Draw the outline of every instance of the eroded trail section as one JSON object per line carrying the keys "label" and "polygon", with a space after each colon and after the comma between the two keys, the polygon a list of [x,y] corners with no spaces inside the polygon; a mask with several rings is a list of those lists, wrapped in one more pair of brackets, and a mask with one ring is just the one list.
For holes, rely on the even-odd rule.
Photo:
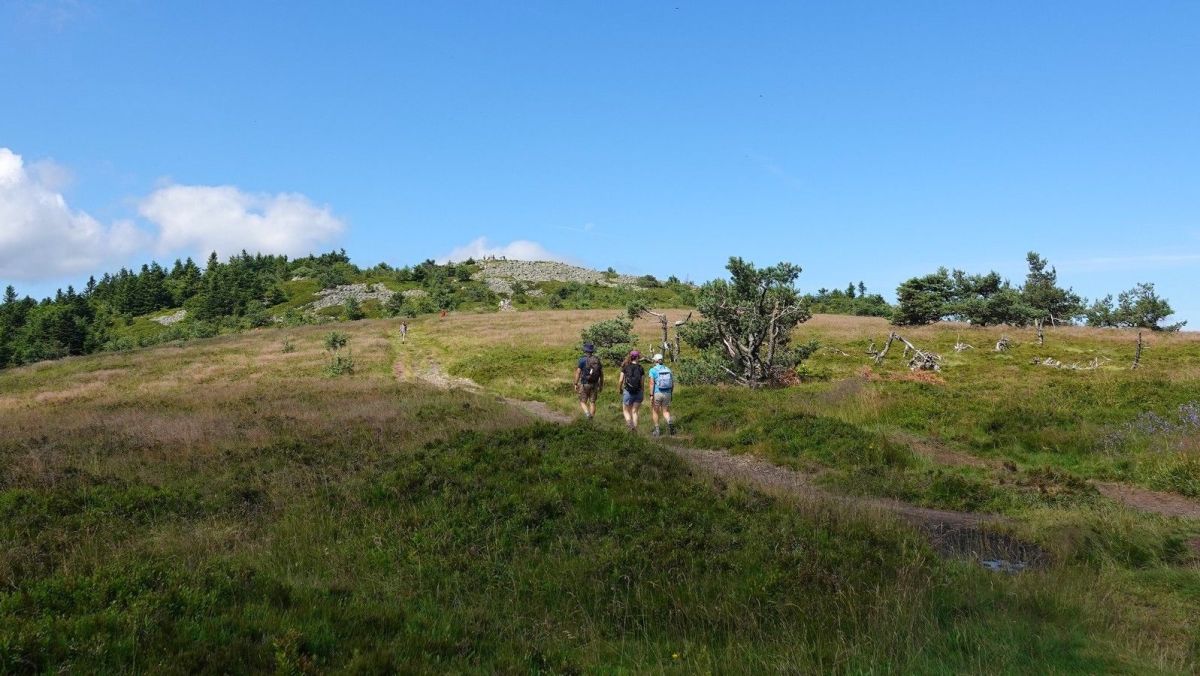
{"label": "eroded trail section", "polygon": [[1200,503],[1180,495],[1155,491],[1129,485],[1110,482],[1091,482],[1102,495],[1138,510],[1169,516],[1200,519]]}
{"label": "eroded trail section", "polygon": [[[1177,494],[1162,492],[1131,485],[1113,482],[1089,481],[1101,495],[1136,510],[1171,517],[1200,519],[1200,502]],[[978,457],[954,450],[937,441],[909,433],[895,431],[888,433],[889,438],[907,445],[918,454],[945,465],[974,467],[988,469],[1005,469],[1005,463]],[[1006,469],[1016,471],[1015,466]]]}
{"label": "eroded trail section", "polygon": [[875,510],[892,514],[911,524],[925,534],[939,553],[946,556],[964,556],[1020,562],[1022,566],[1039,566],[1048,562],[1048,556],[1036,545],[1024,542],[988,527],[1005,525],[1009,521],[1002,516],[926,508],[891,499],[848,496],[832,492],[811,483],[806,475],[747,454],[733,454],[722,450],[700,449],[665,443],[666,448],[692,466],[716,477],[749,485],[763,492],[785,499],[817,500],[855,509]]}

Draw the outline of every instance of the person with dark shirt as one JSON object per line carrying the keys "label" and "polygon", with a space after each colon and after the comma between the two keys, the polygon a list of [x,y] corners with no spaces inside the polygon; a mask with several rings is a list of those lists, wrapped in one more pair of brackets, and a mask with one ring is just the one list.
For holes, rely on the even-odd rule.
{"label": "person with dark shirt", "polygon": [[640,363],[640,351],[632,350],[622,363],[619,385],[622,395],[622,409],[627,426],[631,433],[636,433],[640,408],[644,398],[644,385],[645,375],[644,370]]}
{"label": "person with dark shirt", "polygon": [[596,399],[603,387],[603,371],[601,361],[594,354],[594,345],[586,342],[583,346],[584,355],[578,361],[574,382],[584,416],[589,420],[594,419],[596,404]]}

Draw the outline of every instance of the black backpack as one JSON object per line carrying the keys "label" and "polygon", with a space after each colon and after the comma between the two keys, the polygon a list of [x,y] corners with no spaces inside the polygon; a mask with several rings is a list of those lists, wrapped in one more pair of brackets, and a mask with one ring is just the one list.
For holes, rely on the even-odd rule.
{"label": "black backpack", "polygon": [[602,364],[599,358],[593,355],[588,355],[585,359],[581,377],[582,382],[589,384],[595,384],[599,382],[602,374]]}
{"label": "black backpack", "polygon": [[631,363],[625,375],[624,388],[631,393],[637,393],[641,391],[643,387],[644,371],[641,365],[636,363]]}

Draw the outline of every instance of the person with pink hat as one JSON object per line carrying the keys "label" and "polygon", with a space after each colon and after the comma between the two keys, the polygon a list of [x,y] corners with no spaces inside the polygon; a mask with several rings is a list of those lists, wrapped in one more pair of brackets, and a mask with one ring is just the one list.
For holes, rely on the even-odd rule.
{"label": "person with pink hat", "polygon": [[637,429],[639,411],[644,399],[644,390],[645,372],[640,363],[640,352],[634,349],[624,360],[621,366],[621,373],[619,379],[619,388],[622,394],[622,409],[627,426],[631,433],[635,433]]}

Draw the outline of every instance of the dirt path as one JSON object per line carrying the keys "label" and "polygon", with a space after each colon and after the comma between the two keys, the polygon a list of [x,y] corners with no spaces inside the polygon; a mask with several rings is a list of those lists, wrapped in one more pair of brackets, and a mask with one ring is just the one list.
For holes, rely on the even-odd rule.
{"label": "dirt path", "polygon": [[[1177,494],[1162,492],[1121,483],[1111,482],[1089,481],[1105,497],[1137,510],[1167,516],[1200,519],[1200,502]],[[945,465],[997,469],[1005,467],[1005,463],[977,457],[951,449],[936,441],[903,431],[891,431],[887,436],[894,440],[907,445],[920,455]]]}
{"label": "dirt path", "polygon": [[1102,495],[1138,510],[1169,516],[1200,519],[1200,503],[1180,495],[1156,491],[1114,482],[1091,482]]}
{"label": "dirt path", "polygon": [[[996,515],[941,510],[919,507],[898,500],[842,495],[813,484],[805,474],[779,466],[749,454],[732,454],[724,450],[701,449],[664,442],[663,447],[706,475],[730,482],[741,483],[780,498],[794,501],[831,503],[857,510],[873,510],[894,515],[916,527],[928,537],[937,551],[945,556],[967,556],[982,560],[997,559],[1019,563],[1022,567],[1046,564],[1050,558],[1035,545],[1021,541],[989,527],[1002,526],[1010,522],[1006,518]],[[455,387],[481,392],[486,391],[471,380],[447,375],[432,359],[418,368],[404,368],[399,352],[393,370],[399,380],[408,376],[443,389]],[[573,417],[554,410],[542,402],[500,397],[508,404],[524,411],[536,419],[557,424],[569,424]]]}

